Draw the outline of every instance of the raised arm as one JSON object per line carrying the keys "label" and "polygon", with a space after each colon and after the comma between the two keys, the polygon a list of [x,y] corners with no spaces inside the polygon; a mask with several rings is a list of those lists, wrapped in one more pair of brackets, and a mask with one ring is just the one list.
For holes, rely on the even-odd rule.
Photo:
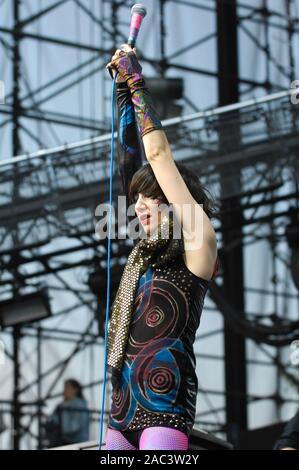
{"label": "raised arm", "polygon": [[116,91],[117,95],[118,115],[118,150],[117,155],[118,167],[122,182],[123,193],[125,194],[127,206],[129,205],[129,189],[132,178],[135,172],[139,169],[142,164],[141,144],[135,119],[134,108],[131,98],[130,92],[125,82],[117,83],[117,87]]}
{"label": "raised arm", "polygon": [[174,161],[168,140],[154,108],[142,74],[142,69],[135,54],[128,45],[122,45],[122,50],[117,50],[116,59],[112,65],[127,84],[131,94],[138,130],[143,142],[146,158],[150,164],[155,175],[156,179],[168,201],[172,205],[176,215],[182,226],[184,237],[187,267],[198,276],[210,279],[213,273],[217,253],[215,233],[209,218],[200,205],[192,196]]}

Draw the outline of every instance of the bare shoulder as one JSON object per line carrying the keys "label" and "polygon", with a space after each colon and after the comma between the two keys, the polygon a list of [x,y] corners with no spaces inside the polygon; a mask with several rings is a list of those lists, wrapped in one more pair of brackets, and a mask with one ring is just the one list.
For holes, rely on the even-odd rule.
{"label": "bare shoulder", "polygon": [[184,239],[185,251],[183,258],[187,268],[195,275],[202,278],[206,280],[210,280],[213,274],[216,260],[217,256],[217,241],[215,233],[212,228],[207,235],[206,233],[200,248],[194,248],[189,241]]}

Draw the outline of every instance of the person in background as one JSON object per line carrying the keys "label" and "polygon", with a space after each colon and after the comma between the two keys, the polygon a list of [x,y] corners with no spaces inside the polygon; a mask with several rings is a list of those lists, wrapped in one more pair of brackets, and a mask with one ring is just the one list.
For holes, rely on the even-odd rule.
{"label": "person in background", "polygon": [[6,428],[6,424],[4,420],[4,414],[2,410],[0,410],[0,434],[5,431],[6,431],[7,427]]}
{"label": "person in background", "polygon": [[89,413],[87,403],[83,395],[81,383],[74,379],[67,379],[64,384],[64,401],[56,407],[55,411],[48,419],[45,425],[47,443],[49,447],[55,447],[63,445],[67,445],[80,442],[88,441],[89,437]]}
{"label": "person in background", "polygon": [[288,422],[279,438],[275,443],[274,450],[299,450],[299,409],[295,416]]}

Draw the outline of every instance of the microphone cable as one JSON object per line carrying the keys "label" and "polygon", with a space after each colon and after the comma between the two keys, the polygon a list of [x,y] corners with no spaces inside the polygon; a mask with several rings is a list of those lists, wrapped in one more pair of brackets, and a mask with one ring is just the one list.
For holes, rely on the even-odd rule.
{"label": "microphone cable", "polygon": [[107,349],[108,327],[109,316],[110,300],[110,269],[111,239],[112,211],[113,198],[112,200],[113,177],[114,161],[115,150],[114,147],[114,123],[115,115],[114,110],[115,94],[116,84],[117,70],[113,80],[112,87],[111,112],[112,118],[111,141],[110,164],[109,189],[109,211],[108,234],[107,257],[107,278],[106,301],[105,331],[104,348],[104,366],[103,379],[102,400],[102,404],[100,418],[100,429],[99,450],[102,450],[103,426],[104,416],[106,384],[107,363]]}

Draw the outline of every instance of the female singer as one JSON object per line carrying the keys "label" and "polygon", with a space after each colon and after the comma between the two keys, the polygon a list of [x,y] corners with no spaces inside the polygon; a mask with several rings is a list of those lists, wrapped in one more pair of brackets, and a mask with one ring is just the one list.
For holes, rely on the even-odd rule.
{"label": "female singer", "polygon": [[[129,255],[112,309],[108,335],[108,367],[112,373],[113,394],[106,438],[106,449],[111,450],[187,450],[190,433],[194,424],[198,386],[193,345],[209,283],[217,273],[217,247],[215,233],[210,220],[213,213],[213,202],[195,175],[182,165],[174,162],[169,143],[151,101],[136,54],[136,50],[125,44],[118,49],[107,67],[111,74],[117,73],[117,98],[119,113],[119,144],[118,165],[128,202],[134,201],[136,214],[142,226],[145,236],[138,241]],[[148,163],[141,167],[140,142],[144,147],[144,151]],[[174,238],[175,221],[180,223],[182,237]]]}

